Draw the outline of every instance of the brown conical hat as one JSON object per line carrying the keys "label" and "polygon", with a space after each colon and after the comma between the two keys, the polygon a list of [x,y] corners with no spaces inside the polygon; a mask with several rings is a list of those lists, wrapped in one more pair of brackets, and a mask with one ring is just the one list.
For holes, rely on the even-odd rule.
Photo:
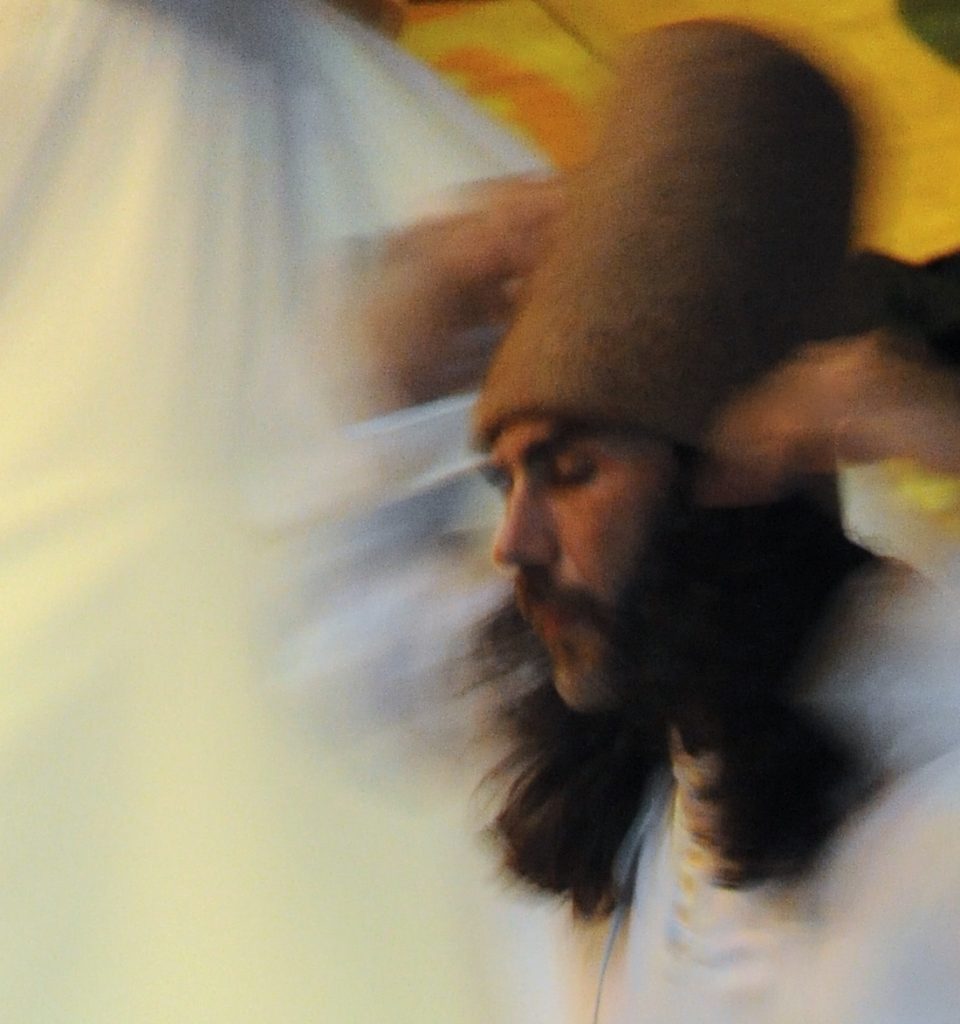
{"label": "brown conical hat", "polygon": [[637,430],[697,445],[719,406],[737,389],[759,377],[804,341],[839,334],[840,282],[848,248],[855,162],[854,130],[846,104],[832,84],[803,57],[771,38],[738,24],[699,20],[659,28],[638,37],[628,51],[594,160],[571,182],[570,203],[558,227],[555,245],[530,284],[529,299],[494,358],[475,413],[478,443],[489,445],[504,424],[517,417],[546,415]]}

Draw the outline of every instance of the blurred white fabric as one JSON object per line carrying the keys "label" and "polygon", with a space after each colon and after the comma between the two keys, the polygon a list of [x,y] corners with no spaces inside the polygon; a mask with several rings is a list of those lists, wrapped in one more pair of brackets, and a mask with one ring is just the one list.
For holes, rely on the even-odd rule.
{"label": "blurred white fabric", "polygon": [[690,838],[668,799],[659,807],[658,822],[641,854],[634,902],[605,983],[599,1021],[608,1024],[653,1020],[661,1024],[903,1024],[916,1021],[947,1024],[960,1020],[960,945],[957,941],[960,907],[960,688],[958,683],[960,591],[895,566],[873,567],[853,590],[848,615],[832,639],[828,669],[810,699],[832,724],[857,742],[880,784],[843,825],[807,875],[797,882],[768,882],[731,891],[712,883],[707,858],[694,861],[687,853]]}
{"label": "blurred white fabric", "polygon": [[553,914],[497,894],[465,813],[465,780],[456,770],[433,776],[411,766],[396,720],[417,726],[432,703],[417,688],[444,655],[452,626],[472,618],[493,584],[468,558],[475,515],[458,503],[464,403],[455,401],[349,433],[343,426],[363,420],[371,372],[350,345],[339,318],[349,280],[340,244],[402,224],[466,180],[538,168],[538,161],[384,41],[334,13],[277,0],[5,0],[0,15],[0,974],[2,1018],[20,1023],[307,1022],[327,1024],[545,1022],[559,1018],[547,941]]}

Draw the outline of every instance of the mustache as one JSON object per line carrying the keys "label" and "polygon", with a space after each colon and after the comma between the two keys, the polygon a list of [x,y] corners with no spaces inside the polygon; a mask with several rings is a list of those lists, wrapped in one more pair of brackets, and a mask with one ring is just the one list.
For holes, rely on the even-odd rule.
{"label": "mustache", "polygon": [[516,604],[520,612],[528,622],[535,623],[540,612],[549,611],[579,624],[590,626],[604,633],[610,633],[615,625],[615,615],[583,589],[558,585],[552,579],[548,571],[539,567],[524,567],[517,571],[514,583],[514,592]]}

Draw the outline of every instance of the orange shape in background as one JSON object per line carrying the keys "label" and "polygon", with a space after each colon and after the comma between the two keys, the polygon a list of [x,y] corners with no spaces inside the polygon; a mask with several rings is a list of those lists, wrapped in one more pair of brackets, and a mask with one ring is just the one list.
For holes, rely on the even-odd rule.
{"label": "orange shape in background", "polygon": [[579,102],[545,75],[524,68],[504,56],[480,47],[460,47],[433,61],[433,66],[442,73],[460,80],[465,90],[476,99],[494,107],[497,114],[520,130],[559,167],[568,168],[581,162],[590,151],[593,127],[591,118]]}

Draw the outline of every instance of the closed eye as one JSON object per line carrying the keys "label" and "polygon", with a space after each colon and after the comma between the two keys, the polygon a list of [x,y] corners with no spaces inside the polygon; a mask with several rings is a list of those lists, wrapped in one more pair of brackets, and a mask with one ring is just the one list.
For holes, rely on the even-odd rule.
{"label": "closed eye", "polygon": [[561,488],[580,486],[590,482],[595,477],[597,470],[597,463],[593,457],[584,452],[569,449],[557,452],[544,468],[543,475],[546,481],[552,486]]}

